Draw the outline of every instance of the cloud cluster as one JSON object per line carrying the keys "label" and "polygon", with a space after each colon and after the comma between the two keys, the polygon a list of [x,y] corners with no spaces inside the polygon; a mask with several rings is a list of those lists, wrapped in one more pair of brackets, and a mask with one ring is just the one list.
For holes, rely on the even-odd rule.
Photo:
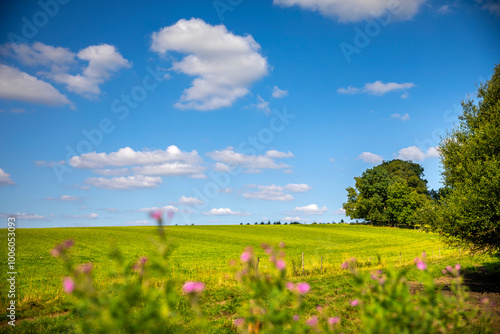
{"label": "cloud cluster", "polygon": [[50,84],[18,69],[7,65],[0,64],[0,98],[27,102],[37,104],[43,104],[51,106],[69,104],[71,103],[66,96],[61,93]]}
{"label": "cloud cluster", "polygon": [[[342,94],[352,94],[367,93],[371,95],[376,95],[381,96],[385,94],[393,91],[404,90],[409,89],[415,86],[415,84],[410,82],[406,83],[398,83],[394,82],[384,83],[381,81],[376,81],[372,83],[365,83],[363,88],[359,88],[351,86],[344,88],[342,87],[337,89],[337,93]],[[408,94],[404,94],[400,97],[405,98],[409,95]]]}
{"label": "cloud cluster", "polygon": [[273,184],[271,185],[252,185],[248,187],[259,189],[256,191],[248,191],[243,193],[242,196],[245,198],[266,200],[273,201],[290,201],[294,199],[290,193],[296,193],[309,191],[312,187],[306,184],[288,184],[285,186],[278,186]]}
{"label": "cloud cluster", "polygon": [[358,156],[358,159],[360,159],[367,163],[378,164],[382,162],[383,162],[383,158],[380,156],[379,155],[368,152],[364,152]]}
{"label": "cloud cluster", "polygon": [[17,221],[18,220],[44,220],[48,221],[51,220],[47,217],[35,214],[27,213],[16,213],[12,214],[2,213],[1,215],[0,213],[0,217],[4,218],[15,217]]}
{"label": "cloud cluster", "polygon": [[95,219],[99,218],[99,215],[95,213],[89,213],[91,214],[81,215],[65,215],[67,214],[61,215],[63,218],[70,219]]}
{"label": "cloud cluster", "polygon": [[7,185],[12,185],[16,183],[10,178],[10,174],[6,173],[3,169],[0,168],[0,186]]}
{"label": "cloud cluster", "polygon": [[[16,100],[30,103],[50,105],[72,105],[68,98],[52,85],[41,78],[43,77],[57,83],[65,84],[67,90],[87,97],[94,97],[101,94],[100,85],[111,78],[111,74],[123,68],[131,68],[131,63],[123,57],[114,46],[108,44],[92,45],[81,50],[75,54],[67,48],[50,46],[37,42],[32,44],[19,44],[11,43],[0,46],[0,56],[13,58],[21,64],[34,68],[42,67],[49,70],[38,71],[35,76],[8,65],[0,65],[0,98]],[[79,63],[87,63],[80,74],[70,74]]]}
{"label": "cloud cluster", "polygon": [[128,190],[142,188],[154,188],[159,186],[162,182],[161,177],[156,177],[140,175],[132,175],[134,176],[120,177],[109,178],[99,177],[91,177],[86,180],[85,183],[96,187],[111,190]]}
{"label": "cloud cluster", "polygon": [[278,86],[274,86],[273,88],[272,95],[273,98],[282,98],[288,95],[288,90],[281,90]]}
{"label": "cloud cluster", "polygon": [[440,157],[439,156],[439,152],[437,147],[431,147],[425,152],[421,149],[419,147],[413,146],[409,146],[411,147],[404,148],[398,151],[398,155],[397,158],[403,160],[422,161],[428,158]]}
{"label": "cloud cluster", "polygon": [[369,19],[380,16],[387,12],[391,13],[391,19],[396,20],[408,20],[415,16],[418,12],[420,7],[426,0],[400,0],[396,1],[380,0],[274,0],[273,4],[285,7],[297,6],[310,11],[318,11],[323,15],[329,17],[336,18],[341,22],[356,22]]}
{"label": "cloud cluster", "polygon": [[310,215],[319,215],[324,213],[329,209],[325,206],[324,205],[321,209],[317,204],[311,204],[304,206],[300,207],[296,207],[293,211],[294,213]]}
{"label": "cloud cluster", "polygon": [[249,155],[237,152],[232,146],[225,149],[213,151],[206,154],[208,156],[220,164],[215,166],[217,170],[230,169],[240,167],[245,168],[247,172],[259,172],[263,169],[280,169],[289,168],[290,166],[281,162],[277,162],[276,159],[290,158],[295,156],[290,152],[282,152],[274,150],[266,151],[264,155]]}
{"label": "cloud cluster", "polygon": [[403,114],[403,115],[396,113],[392,114],[391,113],[391,118],[394,118],[402,120],[400,121],[405,121],[410,119],[410,117],[408,113]]}
{"label": "cloud cluster", "polygon": [[189,20],[182,19],[172,25],[153,33],[152,38],[151,50],[163,55],[173,52],[187,54],[182,60],[173,62],[172,70],[195,77],[190,88],[184,90],[179,102],[174,105],[180,109],[211,110],[231,106],[237,99],[249,94],[249,85],[267,75],[269,66],[266,59],[259,52],[260,46],[250,35],[240,36],[230,33],[224,25],[213,26],[200,19],[193,18]]}

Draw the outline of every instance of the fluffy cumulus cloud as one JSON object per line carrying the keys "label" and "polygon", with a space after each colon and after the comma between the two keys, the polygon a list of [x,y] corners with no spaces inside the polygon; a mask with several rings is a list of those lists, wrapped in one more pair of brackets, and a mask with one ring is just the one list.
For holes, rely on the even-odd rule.
{"label": "fluffy cumulus cloud", "polygon": [[131,168],[136,174],[141,175],[172,176],[188,175],[192,177],[199,177],[206,168],[202,165],[203,161],[196,151],[188,152],[181,151],[177,146],[173,145],[164,150],[150,150],[136,151],[129,147],[122,148],[115,152],[107,153],[100,153],[92,152],[72,157],[69,162],[71,166],[76,168],[95,169],[97,173],[106,175],[121,174],[127,171],[121,168],[115,169],[101,169],[107,167],[115,167],[136,166]]}
{"label": "fluffy cumulus cloud", "polygon": [[358,159],[360,159],[367,163],[378,164],[382,162],[383,162],[383,158],[381,156],[368,152],[364,152],[358,156]]}
{"label": "fluffy cumulus cloud", "polygon": [[325,205],[321,208],[319,208],[317,204],[311,204],[309,205],[300,207],[296,207],[293,211],[295,213],[310,215],[317,215],[325,213],[328,209]]}
{"label": "fluffy cumulus cloud", "polygon": [[284,7],[288,7],[297,6],[306,10],[319,12],[325,16],[335,18],[342,22],[356,22],[370,19],[384,15],[390,15],[391,20],[408,20],[415,16],[418,12],[420,7],[426,0],[400,0],[396,1],[388,0],[273,0],[274,4]]}
{"label": "fluffy cumulus cloud", "polygon": [[0,186],[7,185],[12,185],[16,183],[10,178],[10,174],[6,173],[3,169],[0,168]]}
{"label": "fluffy cumulus cloud", "polygon": [[403,115],[396,113],[392,114],[391,113],[391,118],[395,118],[401,120],[401,121],[405,121],[410,119],[410,117],[408,113],[403,114]]}
{"label": "fluffy cumulus cloud", "polygon": [[88,65],[84,68],[82,73],[74,75],[66,73],[52,73],[47,75],[57,82],[66,84],[67,90],[87,96],[98,95],[101,93],[99,85],[110,79],[112,73],[116,72],[123,68],[127,68],[131,67],[131,63],[123,57],[114,46],[105,44],[91,46],[79,51],[76,55],[78,59],[88,62]]}
{"label": "fluffy cumulus cloud", "polygon": [[278,186],[273,184],[271,185],[252,185],[248,187],[253,188],[257,188],[257,191],[248,191],[243,193],[242,195],[244,198],[255,199],[267,200],[272,201],[290,201],[294,199],[290,193],[296,193],[309,191],[312,187],[306,184],[288,184],[285,186]]}
{"label": "fluffy cumulus cloud", "polygon": [[238,216],[247,216],[251,214],[239,211],[232,211],[231,209],[227,208],[212,208],[211,210],[207,212],[203,212],[204,215],[217,216],[227,216],[231,215]]}
{"label": "fluffy cumulus cloud", "polygon": [[275,86],[273,87],[272,96],[274,98],[282,98],[288,95],[288,90],[283,90],[278,87],[279,86]]}
{"label": "fluffy cumulus cloud", "polygon": [[192,86],[184,90],[179,102],[175,106],[180,109],[211,110],[230,106],[238,99],[248,94],[250,85],[267,74],[269,66],[266,59],[259,52],[261,47],[250,35],[238,36],[228,31],[224,25],[213,26],[200,19],[193,18],[189,20],[182,19],[173,25],[163,28],[152,35],[151,50],[163,55],[172,52],[188,54],[179,61],[175,61],[172,66],[172,70],[196,77],[192,82]]}
{"label": "fluffy cumulus cloud", "polygon": [[302,220],[299,216],[287,216],[282,219],[282,220],[286,221],[290,221],[294,222],[296,221],[298,222]]}
{"label": "fluffy cumulus cloud", "polygon": [[24,65],[33,66],[44,66],[50,68],[52,72],[57,72],[66,71],[72,65],[76,64],[75,53],[71,52],[68,48],[51,46],[38,42],[31,45],[27,44],[14,43],[6,44],[0,47],[0,54],[15,58]]}
{"label": "fluffy cumulus cloud", "polygon": [[94,177],[88,178],[85,182],[86,184],[94,186],[98,188],[113,190],[128,190],[142,188],[151,188],[158,187],[162,183],[162,179],[160,177],[156,177],[140,175],[132,175],[134,176],[120,177],[109,178],[99,177]]}
{"label": "fluffy cumulus cloud", "polygon": [[182,196],[178,201],[179,206],[180,205],[185,205],[190,206],[201,205],[205,203],[201,200],[197,198],[191,197]]}
{"label": "fluffy cumulus cloud", "polygon": [[[365,83],[364,88],[359,88],[351,86],[344,88],[342,87],[337,89],[337,93],[342,94],[350,94],[367,93],[371,95],[376,95],[380,96],[393,91],[404,90],[412,88],[416,85],[410,82],[406,83],[398,83],[394,82],[384,83],[381,81],[376,81],[372,83]],[[409,94],[404,94],[400,96],[405,99]]]}
{"label": "fluffy cumulus cloud", "polygon": [[43,104],[53,106],[57,105],[72,104],[66,97],[50,84],[16,68],[1,64],[0,65],[0,98],[20,101],[38,104]]}
{"label": "fluffy cumulus cloud", "polygon": [[346,209],[340,208],[336,210],[332,213],[335,215],[345,215],[346,211],[344,210]]}
{"label": "fluffy cumulus cloud", "polygon": [[398,151],[398,153],[397,158],[403,160],[422,161],[428,158],[432,158],[439,157],[439,152],[437,148],[438,147],[431,147],[425,152],[421,149],[419,147],[413,146],[409,146],[411,147],[404,148]]}
{"label": "fluffy cumulus cloud", "polygon": [[272,150],[267,151],[264,155],[249,155],[237,152],[232,146],[225,149],[208,152],[207,154],[210,158],[231,168],[240,167],[244,168],[251,172],[258,172],[262,169],[280,169],[289,168],[290,166],[281,162],[277,162],[276,159],[289,158],[293,157],[292,152],[283,152]]}

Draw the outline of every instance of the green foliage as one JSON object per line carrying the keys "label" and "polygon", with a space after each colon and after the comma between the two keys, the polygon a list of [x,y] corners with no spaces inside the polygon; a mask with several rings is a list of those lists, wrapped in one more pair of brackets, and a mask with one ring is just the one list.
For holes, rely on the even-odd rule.
{"label": "green foliage", "polygon": [[416,163],[395,159],[381,164],[365,171],[361,177],[355,177],[355,188],[351,187],[346,188],[348,200],[343,205],[347,215],[354,219],[363,219],[368,221],[375,225],[388,225],[403,224],[408,226],[412,226],[417,218],[415,214],[428,200],[427,181],[423,179],[423,167]]}
{"label": "green foliage", "polygon": [[350,269],[361,292],[358,300],[354,301],[350,304],[360,308],[363,333],[370,334],[380,333],[391,334],[410,333],[414,334],[453,333],[493,333],[493,328],[491,324],[491,314],[482,312],[475,308],[470,309],[466,307],[467,294],[462,283],[462,278],[459,273],[460,268],[458,264],[454,267],[448,266],[442,273],[453,276],[449,294],[442,294],[442,286],[437,285],[425,262],[425,252],[421,258],[416,258],[415,263],[421,273],[419,282],[413,282],[417,292],[412,294],[410,290],[410,286],[406,278],[407,270],[398,270],[391,269],[370,273],[359,273],[356,269],[356,263],[354,259],[345,263],[342,267]]}
{"label": "green foliage", "polygon": [[441,204],[437,220],[434,226],[450,243],[463,245],[477,251],[500,251],[500,65],[497,65],[490,80],[480,85],[477,92],[478,101],[477,105],[470,99],[462,102],[463,112],[459,118],[460,122],[447,136],[440,145],[441,161],[443,168],[442,174],[448,194]]}

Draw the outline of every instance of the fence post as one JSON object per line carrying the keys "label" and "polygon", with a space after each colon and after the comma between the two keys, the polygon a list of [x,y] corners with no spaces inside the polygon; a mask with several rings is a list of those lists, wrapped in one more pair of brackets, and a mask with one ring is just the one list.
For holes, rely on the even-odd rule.
{"label": "fence post", "polygon": [[304,275],[304,253],[302,253],[302,275]]}

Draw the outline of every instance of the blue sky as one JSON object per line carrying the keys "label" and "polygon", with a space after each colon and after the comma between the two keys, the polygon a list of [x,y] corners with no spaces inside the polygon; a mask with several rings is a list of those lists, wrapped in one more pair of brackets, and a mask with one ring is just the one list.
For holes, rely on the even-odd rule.
{"label": "blue sky", "polygon": [[18,216],[18,227],[152,225],[147,213],[156,207],[176,212],[171,224],[236,224],[266,220],[325,222],[348,220],[341,209],[346,197],[345,188],[354,184],[354,177],[384,160],[399,158],[422,163],[430,188],[440,188],[439,156],[435,148],[446,131],[452,128],[461,110],[460,101],[475,92],[476,84],[489,78],[500,57],[500,4],[496,1],[371,0],[151,1],[143,2],[43,0],[39,1],[2,1],[0,32],[0,217]]}

